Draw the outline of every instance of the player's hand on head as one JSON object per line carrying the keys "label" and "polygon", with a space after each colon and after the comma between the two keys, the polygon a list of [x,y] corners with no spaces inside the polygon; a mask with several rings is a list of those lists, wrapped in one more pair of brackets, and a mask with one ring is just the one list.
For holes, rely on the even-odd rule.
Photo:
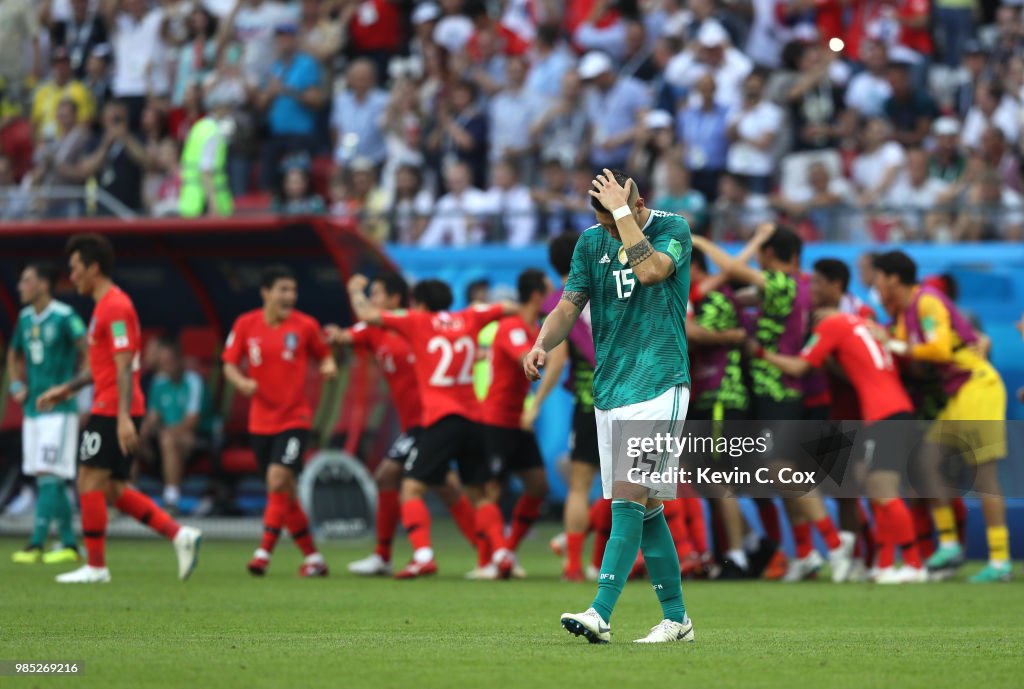
{"label": "player's hand on head", "polygon": [[139,439],[138,432],[130,416],[119,415],[117,422],[117,434],[119,447],[123,455],[127,456],[131,455],[137,450],[139,443]]}
{"label": "player's hand on head", "polygon": [[588,193],[595,198],[610,212],[614,211],[624,205],[628,205],[628,201],[633,183],[632,179],[627,180],[625,186],[619,185],[612,172],[607,168],[596,176],[592,183],[593,187]]}
{"label": "player's hand on head", "polygon": [[524,358],[524,371],[528,379],[532,381],[539,380],[541,376],[541,372],[546,360],[546,353],[542,348],[536,347],[528,352]]}

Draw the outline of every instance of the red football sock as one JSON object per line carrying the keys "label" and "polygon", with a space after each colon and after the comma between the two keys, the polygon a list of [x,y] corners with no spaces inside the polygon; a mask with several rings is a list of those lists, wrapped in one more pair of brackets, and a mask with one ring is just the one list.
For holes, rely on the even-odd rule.
{"label": "red football sock", "polygon": [[483,533],[491,548],[492,552],[509,548],[504,535],[504,521],[499,507],[492,503],[487,503],[478,507],[476,511],[476,520],[478,533]]}
{"label": "red football sock", "polygon": [[516,550],[518,546],[538,517],[543,500],[542,498],[534,497],[524,493],[518,500],[514,508],[512,519],[511,531],[508,543],[510,549]]}
{"label": "red football sock", "polygon": [[694,547],[689,536],[685,518],[685,508],[682,499],[664,501],[664,516],[668,525],[680,561],[693,552]]}
{"label": "red football sock", "polygon": [[393,538],[400,518],[400,511],[399,494],[397,490],[381,490],[378,494],[378,508],[376,518],[376,546],[374,552],[386,562],[390,562]]}
{"label": "red football sock", "polygon": [[598,570],[601,566],[606,546],[611,535],[611,499],[600,499],[591,506],[589,513],[590,525],[594,532],[594,546],[592,556],[592,563]]}
{"label": "red football sock", "polygon": [[84,544],[87,552],[87,564],[94,567],[105,567],[105,534],[107,523],[107,507],[105,495],[102,491],[94,490],[80,494],[81,518]]}
{"label": "red football sock", "polygon": [[567,571],[576,572],[582,570],[582,553],[585,540],[585,533],[566,533],[567,560],[566,567]]}
{"label": "red football sock", "polygon": [[930,509],[924,500],[918,500],[913,503],[910,509],[914,525],[919,554],[924,558],[929,558],[935,550],[934,527]]}
{"label": "red football sock", "polygon": [[875,538],[877,546],[875,566],[881,569],[893,566],[895,559],[895,538],[894,529],[889,511],[884,504],[873,503],[875,519]]}
{"label": "red football sock", "polygon": [[285,524],[294,541],[305,557],[317,552],[309,526],[308,519],[297,499],[292,498],[289,511],[286,517]]}
{"label": "red football sock", "polygon": [[472,546],[476,547],[477,541],[477,535],[475,521],[475,511],[472,504],[467,496],[462,495],[458,501],[452,505],[449,509],[451,515],[461,533]]}
{"label": "red football sock", "polygon": [[807,523],[793,525],[792,529],[795,543],[796,558],[802,558],[809,555],[813,546],[812,542],[810,524]]}
{"label": "red football sock", "polygon": [[180,527],[173,518],[156,505],[148,496],[132,488],[125,488],[115,505],[118,510],[131,516],[138,521],[169,539],[174,539]]}
{"label": "red football sock", "polygon": [[697,552],[702,554],[708,552],[708,537],[702,498],[688,497],[681,500],[685,510],[686,525],[690,541]]}
{"label": "red football sock", "polygon": [[922,560],[917,546],[912,515],[903,500],[899,498],[894,498],[881,507],[886,513],[888,522],[892,530],[893,544],[901,549],[904,564],[919,569],[922,565]]}
{"label": "red football sock", "polygon": [[766,537],[777,544],[781,543],[781,528],[778,510],[774,502],[769,499],[756,500],[758,512]]}
{"label": "red football sock", "polygon": [[431,540],[430,533],[431,519],[429,511],[422,498],[414,498],[401,504],[402,523],[408,534],[409,539],[414,550],[431,547]]}
{"label": "red football sock", "polygon": [[833,550],[841,545],[838,532],[835,527],[834,523],[830,517],[826,516],[814,523],[815,528],[821,536],[829,550]]}
{"label": "red football sock", "polygon": [[260,545],[261,550],[272,553],[288,515],[290,508],[291,496],[285,492],[270,492],[268,495],[263,517],[264,530]]}
{"label": "red football sock", "polygon": [[966,534],[967,508],[963,498],[958,497],[952,499],[950,505],[953,510],[957,532],[958,539],[962,547],[966,547]]}

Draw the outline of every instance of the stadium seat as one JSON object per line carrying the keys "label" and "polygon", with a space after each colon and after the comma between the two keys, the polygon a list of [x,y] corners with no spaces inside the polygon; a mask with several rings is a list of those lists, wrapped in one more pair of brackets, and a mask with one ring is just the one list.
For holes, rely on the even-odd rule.
{"label": "stadium seat", "polygon": [[179,339],[182,355],[187,358],[192,358],[205,363],[215,361],[221,342],[216,329],[206,326],[197,327],[185,327],[180,331]]}

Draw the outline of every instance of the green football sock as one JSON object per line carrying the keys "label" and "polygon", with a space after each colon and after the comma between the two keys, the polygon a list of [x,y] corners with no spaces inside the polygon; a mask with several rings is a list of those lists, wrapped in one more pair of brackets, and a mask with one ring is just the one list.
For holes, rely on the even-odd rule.
{"label": "green football sock", "polygon": [[676,548],[664,514],[664,506],[660,505],[646,514],[643,521],[641,549],[651,584],[661,604],[664,618],[681,624],[686,616],[681,587],[680,565]]}
{"label": "green football sock", "polygon": [[75,531],[73,525],[73,516],[72,507],[68,497],[64,481],[59,482],[55,495],[55,508],[52,516],[57,522],[59,536],[64,547],[73,548],[77,548],[77,541]]}
{"label": "green football sock", "polygon": [[49,531],[50,522],[54,515],[55,507],[55,489],[59,488],[61,483],[58,477],[47,475],[37,477],[37,495],[34,526],[29,545],[42,548]]}
{"label": "green football sock", "polygon": [[597,595],[592,605],[605,621],[610,621],[612,612],[627,580],[640,548],[645,508],[641,504],[627,500],[615,499],[611,504],[612,522],[611,532],[602,560]]}

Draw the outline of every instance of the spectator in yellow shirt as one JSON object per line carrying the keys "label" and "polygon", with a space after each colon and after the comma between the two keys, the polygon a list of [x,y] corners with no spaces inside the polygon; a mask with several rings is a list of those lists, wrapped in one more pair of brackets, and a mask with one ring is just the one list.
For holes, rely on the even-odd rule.
{"label": "spectator in yellow shirt", "polygon": [[57,109],[60,102],[66,98],[76,103],[79,123],[90,123],[95,115],[95,105],[91,93],[81,82],[73,78],[69,57],[66,47],[58,46],[53,51],[51,58],[51,72],[52,78],[42,83],[37,89],[33,99],[31,120],[38,141],[47,141],[56,139],[58,135]]}

